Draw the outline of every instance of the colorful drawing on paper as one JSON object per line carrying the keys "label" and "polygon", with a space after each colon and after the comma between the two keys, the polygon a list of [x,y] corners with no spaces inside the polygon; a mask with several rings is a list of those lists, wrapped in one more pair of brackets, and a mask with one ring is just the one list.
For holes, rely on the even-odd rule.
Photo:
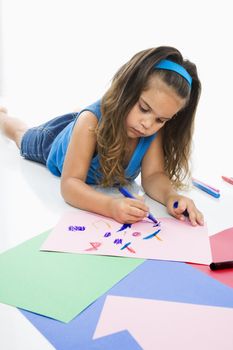
{"label": "colorful drawing on paper", "polygon": [[87,251],[94,251],[98,250],[98,249],[101,245],[103,243],[99,242],[89,242],[89,244],[91,247],[84,250]]}
{"label": "colorful drawing on paper", "polygon": [[74,226],[69,226],[68,229],[70,231],[84,231],[85,230],[85,226],[80,226],[72,225]]}
{"label": "colorful drawing on paper", "polygon": [[[118,245],[120,250],[128,249],[126,250],[134,255],[137,252],[132,248],[134,247],[128,245],[132,245],[132,242],[126,242],[125,244],[125,239],[121,237],[117,237],[112,240],[113,245]],[[120,225],[120,228],[114,232],[114,229],[112,232],[110,231],[104,233],[103,237],[107,238],[110,237],[115,237],[114,233],[119,232],[125,236],[127,233],[127,229],[131,229],[131,228],[133,224],[124,224]],[[145,234],[143,237],[143,233],[139,232],[135,232],[131,233],[133,237],[140,237],[145,240],[155,237],[160,241],[162,241],[162,239],[157,235],[161,231],[161,227],[158,230],[150,234],[145,236]],[[92,223],[96,230],[102,230],[102,228],[106,227],[110,229],[112,228],[112,227],[108,221],[100,219],[93,222]],[[87,252],[95,251],[99,250],[98,249],[104,242],[100,241],[102,242],[90,242],[88,243],[89,247],[83,250]],[[77,225],[72,225],[68,227],[68,231],[85,231],[86,227],[85,226]],[[152,227],[160,227],[160,223],[159,223],[155,225],[151,222]]]}
{"label": "colorful drawing on paper", "polygon": [[118,231],[118,232],[121,231],[128,229],[126,228],[131,228],[132,224],[123,224]]}
{"label": "colorful drawing on paper", "polygon": [[100,220],[102,219],[95,221],[91,224],[97,229],[101,229],[99,228],[106,227],[111,228],[111,227],[110,223],[105,220]]}
{"label": "colorful drawing on paper", "polygon": [[[211,261],[211,254],[207,228],[207,225],[193,227],[188,221],[184,222],[179,221],[173,218],[160,218],[161,225],[156,225],[148,219],[132,224],[121,224],[111,219],[92,213],[77,210],[76,212],[69,212],[65,213],[42,246],[40,250],[51,251],[57,251],[73,253],[104,255],[127,257],[168,260],[190,262],[204,264],[209,264]],[[77,227],[86,229],[78,229],[70,232],[69,227]]]}
{"label": "colorful drawing on paper", "polygon": [[162,230],[160,229],[156,231],[151,234],[150,234],[142,239],[145,239],[143,240],[154,238],[152,237],[157,237],[157,234]]}

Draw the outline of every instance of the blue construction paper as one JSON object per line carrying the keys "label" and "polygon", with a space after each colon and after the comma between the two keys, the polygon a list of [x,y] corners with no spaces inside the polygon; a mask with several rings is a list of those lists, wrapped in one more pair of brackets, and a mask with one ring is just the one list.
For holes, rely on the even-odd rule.
{"label": "blue construction paper", "polygon": [[191,266],[184,263],[152,260],[148,260],[121,281],[69,323],[67,324],[29,312],[21,310],[24,315],[48,340],[58,350],[71,350],[75,349],[90,350],[120,350],[118,349],[136,350],[141,348],[133,338],[127,331],[121,332],[94,340],[92,339],[105,299],[107,295],[113,295],[151,299],[171,301],[214,306],[228,307],[233,308],[233,289],[226,286],[195,269]]}

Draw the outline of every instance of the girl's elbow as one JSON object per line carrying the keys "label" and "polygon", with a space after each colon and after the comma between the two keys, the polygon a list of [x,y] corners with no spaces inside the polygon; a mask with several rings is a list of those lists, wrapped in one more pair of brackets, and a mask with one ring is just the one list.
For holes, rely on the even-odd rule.
{"label": "girl's elbow", "polygon": [[62,178],[61,177],[60,188],[60,192],[62,196],[66,203],[67,201],[68,203],[69,191],[69,179],[65,178],[66,179]]}

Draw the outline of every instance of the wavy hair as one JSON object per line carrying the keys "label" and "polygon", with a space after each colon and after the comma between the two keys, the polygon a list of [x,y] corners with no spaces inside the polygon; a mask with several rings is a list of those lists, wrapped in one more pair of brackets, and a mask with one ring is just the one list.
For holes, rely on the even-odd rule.
{"label": "wavy hair", "polygon": [[[128,138],[125,128],[125,119],[132,108],[137,102],[142,92],[148,88],[148,84],[149,78],[153,75],[159,76],[161,80],[167,84],[180,97],[186,100],[185,107],[181,110],[168,122],[163,127],[163,147],[165,162],[165,171],[171,181],[176,188],[181,188],[183,180],[190,174],[189,163],[195,114],[201,91],[201,84],[199,80],[195,64],[183,58],[180,52],[176,48],[165,46],[144,50],[136,54],[125,64],[120,68],[114,76],[110,87],[103,96],[101,106],[102,118],[96,130],[97,138],[97,149],[99,156],[100,166],[103,176],[101,183],[104,186],[112,186],[117,183],[122,185],[127,184],[128,180],[125,176],[123,165],[127,150],[127,142]],[[175,72],[169,70],[155,69],[154,65],[163,59],[169,59],[179,64],[185,68],[192,77],[192,88],[185,79]]]}

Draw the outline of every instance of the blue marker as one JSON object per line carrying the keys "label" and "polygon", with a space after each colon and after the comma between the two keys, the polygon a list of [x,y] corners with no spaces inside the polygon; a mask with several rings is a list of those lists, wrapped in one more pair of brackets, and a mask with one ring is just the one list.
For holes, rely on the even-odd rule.
{"label": "blue marker", "polygon": [[[129,198],[136,199],[127,189],[123,187],[119,187],[119,190],[124,196]],[[154,222],[155,224],[159,224],[158,220],[150,213],[148,214],[148,218]]]}
{"label": "blue marker", "polygon": [[123,250],[128,247],[131,243],[132,242],[130,242],[126,243],[120,250]]}
{"label": "blue marker", "polygon": [[216,198],[219,198],[220,197],[220,193],[211,189],[203,184],[199,183],[195,181],[192,181],[192,184],[196,187],[212,196]]}
{"label": "blue marker", "polygon": [[[189,214],[186,208],[185,210],[182,214],[186,217],[189,217]],[[173,208],[178,208],[179,203],[177,202],[179,201],[175,201],[173,205]]]}
{"label": "blue marker", "polygon": [[160,228],[159,230],[158,230],[155,232],[151,234],[150,235],[143,238],[144,240],[152,238],[156,236],[161,230]]}

